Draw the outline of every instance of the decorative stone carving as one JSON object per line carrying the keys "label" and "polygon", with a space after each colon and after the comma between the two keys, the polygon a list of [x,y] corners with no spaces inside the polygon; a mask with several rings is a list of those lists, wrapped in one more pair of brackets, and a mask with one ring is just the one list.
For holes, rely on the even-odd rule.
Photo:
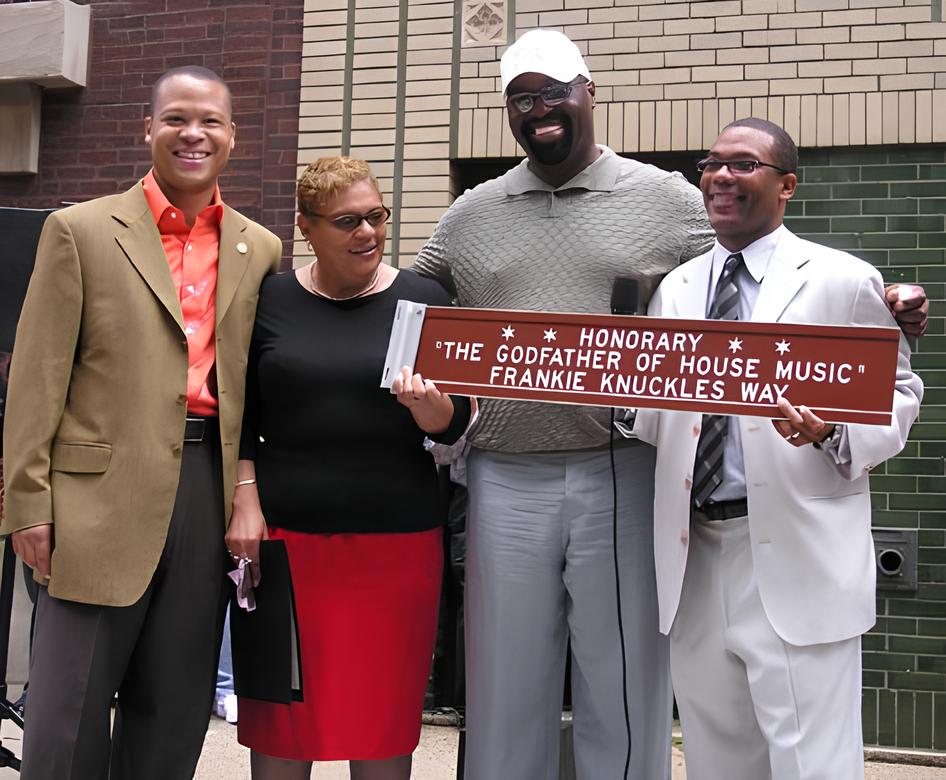
{"label": "decorative stone carving", "polygon": [[507,5],[506,0],[464,0],[463,7],[463,17],[462,46],[492,46],[505,45],[507,36]]}

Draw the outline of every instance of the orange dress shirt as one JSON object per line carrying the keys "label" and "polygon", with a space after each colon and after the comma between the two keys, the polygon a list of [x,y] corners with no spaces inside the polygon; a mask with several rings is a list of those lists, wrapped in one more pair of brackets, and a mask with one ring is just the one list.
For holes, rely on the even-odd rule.
{"label": "orange dress shirt", "polygon": [[212,202],[198,214],[193,227],[188,227],[182,213],[169,202],[157,183],[152,168],[142,181],[144,192],[159,232],[180,302],[188,348],[187,405],[188,413],[200,416],[216,416],[218,407],[214,369],[215,359],[215,294],[217,281],[220,223],[223,217],[223,206],[218,187],[214,191]]}

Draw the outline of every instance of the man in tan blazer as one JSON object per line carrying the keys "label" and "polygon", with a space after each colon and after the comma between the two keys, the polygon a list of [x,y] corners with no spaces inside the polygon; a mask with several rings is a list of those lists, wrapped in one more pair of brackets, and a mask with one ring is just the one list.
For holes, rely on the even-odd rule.
{"label": "man in tan blazer", "polygon": [[[184,778],[193,776],[210,712],[226,596],[224,535],[234,484],[243,405],[246,358],[260,281],[278,268],[282,245],[276,236],[221,203],[216,179],[227,163],[235,136],[229,89],[213,71],[186,66],[165,73],[155,85],[144,137],[152,152],[153,170],[129,191],[56,211],[46,222],[18,328],[9,385],[4,444],[6,475],[5,515],[1,529],[41,583],[26,718],[22,775],[25,779]],[[118,692],[114,732],[110,727],[110,703]]]}

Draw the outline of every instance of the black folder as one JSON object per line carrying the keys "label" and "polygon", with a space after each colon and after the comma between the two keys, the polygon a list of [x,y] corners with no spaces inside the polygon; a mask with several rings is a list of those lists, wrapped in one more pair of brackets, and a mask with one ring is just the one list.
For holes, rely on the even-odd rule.
{"label": "black folder", "polygon": [[286,548],[283,540],[267,540],[260,543],[260,583],[255,590],[256,610],[248,611],[238,606],[234,588],[230,610],[230,623],[235,692],[239,696],[279,703],[303,700],[302,670],[300,664],[299,638],[293,588]]}

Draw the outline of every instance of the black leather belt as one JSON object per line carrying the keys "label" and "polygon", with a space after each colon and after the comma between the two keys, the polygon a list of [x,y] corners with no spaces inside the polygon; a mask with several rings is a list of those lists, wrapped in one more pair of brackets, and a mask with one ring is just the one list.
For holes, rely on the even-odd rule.
{"label": "black leather belt", "polygon": [[208,438],[216,430],[218,418],[214,417],[203,418],[197,417],[187,417],[185,423],[184,442],[200,442]]}
{"label": "black leather belt", "polygon": [[737,517],[742,517],[748,515],[748,510],[747,499],[737,499],[733,500],[714,502],[710,501],[706,502],[700,507],[696,508],[697,511],[704,515],[707,520],[712,521],[722,521]]}

